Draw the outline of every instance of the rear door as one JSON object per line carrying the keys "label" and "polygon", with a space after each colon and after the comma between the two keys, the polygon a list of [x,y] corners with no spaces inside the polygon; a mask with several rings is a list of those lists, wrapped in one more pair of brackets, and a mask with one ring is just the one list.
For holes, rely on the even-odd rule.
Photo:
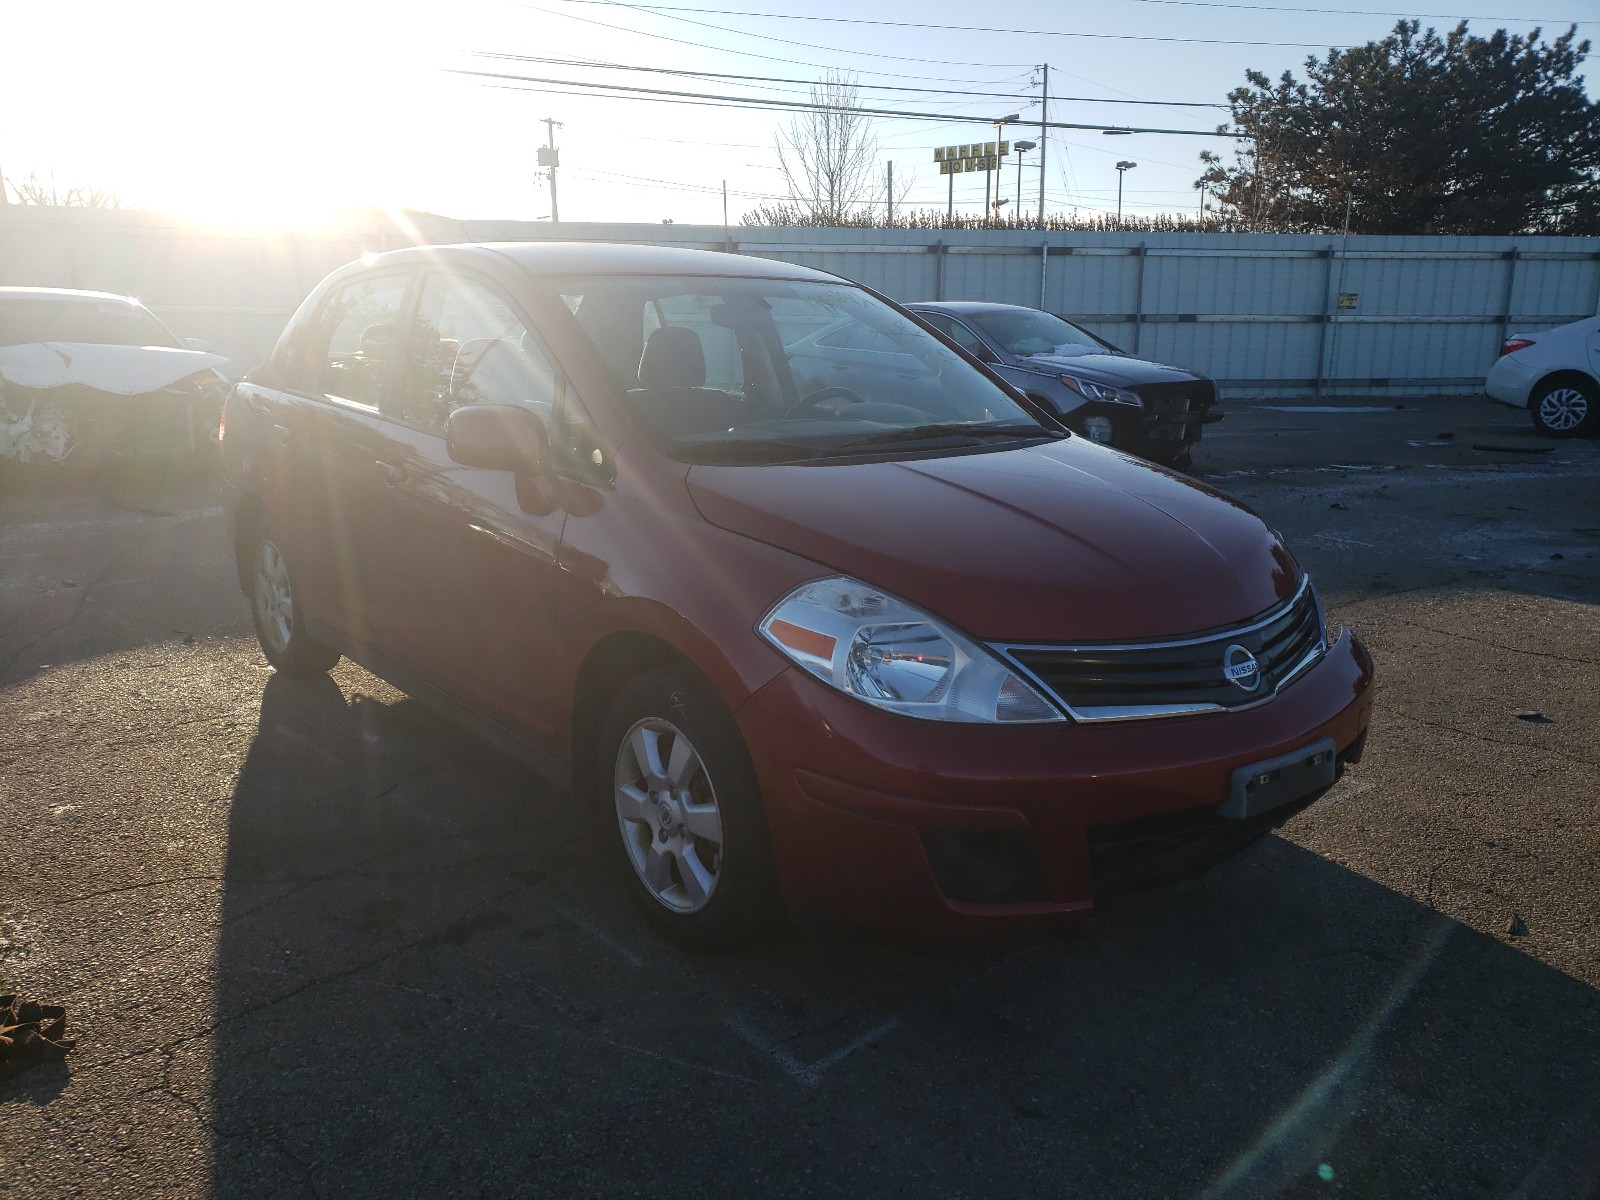
{"label": "rear door", "polygon": [[277,444],[284,468],[280,503],[298,601],[309,618],[366,645],[380,644],[390,592],[384,577],[391,524],[380,463],[390,456],[381,413],[393,386],[396,362],[393,352],[413,273],[393,271],[353,278],[332,288],[310,323],[297,332],[288,352],[279,399],[266,434]]}

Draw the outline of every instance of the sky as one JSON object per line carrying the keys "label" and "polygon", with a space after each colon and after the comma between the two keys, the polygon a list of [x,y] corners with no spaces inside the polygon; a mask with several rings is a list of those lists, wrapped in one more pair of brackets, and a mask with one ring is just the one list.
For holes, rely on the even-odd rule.
{"label": "sky", "polygon": [[[933,156],[935,147],[995,139],[993,120],[1016,112],[1023,120],[1005,136],[1037,141],[1044,64],[1049,64],[1049,119],[1081,124],[1209,131],[1227,119],[1226,97],[1250,69],[1303,76],[1306,57],[1384,37],[1404,14],[1444,30],[1466,17],[1474,34],[1543,27],[1547,40],[1578,20],[1580,37],[1600,34],[1592,0],[1475,0],[1465,12],[1434,0],[1419,14],[1376,0],[1109,0],[981,6],[942,0],[882,0],[873,6],[816,0],[809,7],[764,0],[461,0],[429,5],[357,0],[142,0],[60,0],[10,7],[3,18],[9,62],[0,77],[0,170],[6,178],[111,190],[124,202],[234,228],[310,227],[356,205],[419,209],[464,219],[550,220],[550,184],[535,159],[554,119],[560,220],[721,223],[725,182],[730,221],[787,194],[774,143],[794,117],[776,102],[802,100],[827,69],[850,73],[866,106],[942,118],[874,117],[881,179],[891,161],[906,206],[944,210],[950,194]],[[1126,213],[1197,212],[1201,150],[1232,154],[1232,140],[1186,133],[1109,136],[1093,130],[1051,130],[1043,178],[1049,212],[1115,210],[1118,160],[1138,163],[1123,179]],[[776,111],[609,91],[616,86],[762,100]],[[955,210],[976,215],[984,208],[985,174],[955,176]],[[1022,156],[1023,208],[1036,211],[1040,174],[1038,150]],[[1017,155],[1005,163],[1002,195],[1016,196]],[[535,77],[560,83],[533,83],[464,72]],[[1597,71],[1585,63],[1591,97]]]}

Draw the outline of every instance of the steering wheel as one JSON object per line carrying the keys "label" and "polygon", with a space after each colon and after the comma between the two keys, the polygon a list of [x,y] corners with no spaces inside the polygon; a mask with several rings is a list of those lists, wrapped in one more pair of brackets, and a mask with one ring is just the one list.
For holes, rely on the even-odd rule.
{"label": "steering wheel", "polygon": [[837,386],[830,386],[804,396],[795,404],[781,414],[779,419],[791,419],[815,409],[828,399],[842,399],[852,403],[863,403],[860,395],[847,387]]}

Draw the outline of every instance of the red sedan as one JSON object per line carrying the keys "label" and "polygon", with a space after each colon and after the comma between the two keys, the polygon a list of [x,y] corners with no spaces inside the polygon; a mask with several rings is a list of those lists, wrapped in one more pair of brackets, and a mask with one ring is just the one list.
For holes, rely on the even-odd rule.
{"label": "red sedan", "polygon": [[[1371,659],[1349,631],[1328,632],[1315,590],[1279,538],[1245,507],[1179,476],[1074,436],[980,363],[865,288],[808,269],[733,255],[610,245],[517,244],[419,248],[378,256],[336,271],[304,302],[268,361],[237,387],[227,406],[224,454],[240,579],[267,659],[284,673],[324,672],[343,654],[515,751],[601,815],[620,875],[658,929],[696,946],[744,938],[787,905],[850,923],[931,934],[1006,931],[1073,918],[1114,892],[1194,874],[1311,804],[1360,753],[1372,703]],[[788,353],[824,328],[858,330],[862,361],[810,392]]]}

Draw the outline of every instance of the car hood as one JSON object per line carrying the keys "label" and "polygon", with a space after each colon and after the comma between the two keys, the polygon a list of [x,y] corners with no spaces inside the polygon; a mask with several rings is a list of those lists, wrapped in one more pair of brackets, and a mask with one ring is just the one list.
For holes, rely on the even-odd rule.
{"label": "car hood", "polygon": [[1213,491],[1127,456],[1073,438],[1040,446],[897,461],[747,466],[694,466],[686,483],[702,516],[715,525],[784,549],[893,593],[986,640],[1035,641],[1116,640],[1179,636],[1241,622],[1293,594],[1300,570],[1279,541],[1249,509]]}
{"label": "car hood", "polygon": [[1124,386],[1191,381],[1199,377],[1193,372],[1136,358],[1111,354],[1086,354],[1074,356],[1042,355],[1016,358],[1019,368],[1051,374],[1064,372],[1083,377],[1093,382]]}
{"label": "car hood", "polygon": [[55,341],[26,343],[0,347],[0,379],[22,388],[39,389],[78,385],[117,395],[137,395],[161,389],[204,370],[225,367],[230,361],[219,355],[185,349],[153,346],[144,347]]}

